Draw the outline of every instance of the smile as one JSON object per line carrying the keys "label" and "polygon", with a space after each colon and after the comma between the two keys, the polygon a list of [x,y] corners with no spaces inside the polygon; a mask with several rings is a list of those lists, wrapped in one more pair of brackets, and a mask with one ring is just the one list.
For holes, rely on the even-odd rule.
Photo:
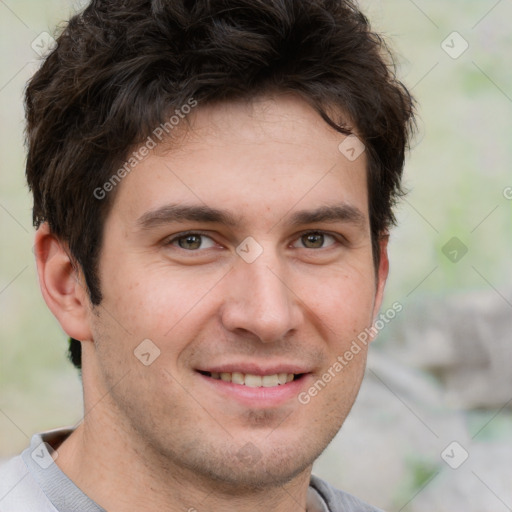
{"label": "smile", "polygon": [[239,372],[210,372],[200,371],[200,373],[213,379],[254,388],[262,387],[269,388],[284,385],[301,377],[303,374],[283,373],[278,373],[270,375],[258,375],[247,373],[247,374]]}

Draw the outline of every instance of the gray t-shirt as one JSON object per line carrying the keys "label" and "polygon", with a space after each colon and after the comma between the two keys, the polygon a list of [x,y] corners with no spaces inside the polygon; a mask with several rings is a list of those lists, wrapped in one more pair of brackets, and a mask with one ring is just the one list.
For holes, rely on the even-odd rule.
{"label": "gray t-shirt", "polygon": [[[106,511],[82,492],[60,469],[54,462],[51,453],[54,447],[58,447],[71,432],[71,429],[61,429],[34,435],[28,448],[0,468],[0,512],[104,512]],[[307,512],[383,512],[362,502],[353,496],[335,489],[324,481],[312,475],[308,492]]]}

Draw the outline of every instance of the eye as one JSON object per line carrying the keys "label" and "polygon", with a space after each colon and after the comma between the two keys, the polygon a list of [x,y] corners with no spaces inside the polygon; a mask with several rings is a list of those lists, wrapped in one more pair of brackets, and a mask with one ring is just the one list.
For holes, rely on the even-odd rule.
{"label": "eye", "polygon": [[203,234],[197,233],[188,233],[173,238],[169,240],[168,245],[173,245],[185,250],[191,251],[195,251],[199,249],[206,249],[214,247],[215,243],[210,237]]}
{"label": "eye", "polygon": [[[317,231],[304,233],[293,245],[293,247],[301,248],[302,247],[309,249],[320,249],[325,248],[331,246],[337,242],[336,238],[332,235],[323,232]],[[296,245],[300,243],[301,245]]]}

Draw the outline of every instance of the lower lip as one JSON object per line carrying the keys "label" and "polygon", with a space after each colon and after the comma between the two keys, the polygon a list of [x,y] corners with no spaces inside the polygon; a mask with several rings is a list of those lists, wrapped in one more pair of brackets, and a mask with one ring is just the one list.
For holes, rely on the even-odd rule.
{"label": "lower lip", "polygon": [[277,407],[298,396],[301,390],[305,388],[311,375],[306,373],[300,378],[285,384],[271,387],[250,387],[209,377],[200,373],[197,374],[210,386],[218,393],[222,394],[229,399],[234,399],[246,406],[252,408],[259,407],[263,408],[267,407]]}

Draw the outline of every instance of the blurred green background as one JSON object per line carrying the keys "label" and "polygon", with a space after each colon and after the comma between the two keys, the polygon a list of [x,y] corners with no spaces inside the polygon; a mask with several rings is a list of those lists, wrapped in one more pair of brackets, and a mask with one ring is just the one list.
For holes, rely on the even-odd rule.
{"label": "blurred green background", "polygon": [[[393,231],[390,251],[391,269],[384,309],[397,300],[403,304],[406,318],[408,305],[435,301],[475,291],[494,295],[512,308],[511,258],[512,254],[512,201],[505,192],[512,186],[512,68],[510,61],[512,46],[512,1],[463,0],[391,0],[379,1],[365,0],[360,3],[376,30],[386,35],[397,56],[399,74],[418,101],[419,131],[406,167],[405,183],[410,192],[398,208],[399,227]],[[31,43],[44,31],[51,33],[81,3],[61,0],[0,0],[0,44],[2,59],[0,71],[0,233],[2,242],[0,256],[0,309],[2,321],[0,336],[0,457],[7,457],[20,451],[34,432],[77,422],[81,416],[81,390],[79,378],[66,357],[66,337],[44,304],[39,291],[32,250],[34,232],[31,223],[31,200],[24,181],[23,112],[22,100],[25,83],[38,66],[39,58]],[[431,475],[430,466],[415,460],[401,490],[389,490],[389,498],[379,498],[382,507],[397,503],[396,497],[419,491]],[[442,247],[454,236],[467,247],[467,254],[458,262],[450,261]],[[460,49],[465,40],[468,49],[455,59],[442,48]],[[360,456],[373,460],[375,454],[362,449]],[[385,351],[386,335],[375,346]],[[375,472],[387,470],[375,462]],[[365,499],[373,497],[369,489]]]}

